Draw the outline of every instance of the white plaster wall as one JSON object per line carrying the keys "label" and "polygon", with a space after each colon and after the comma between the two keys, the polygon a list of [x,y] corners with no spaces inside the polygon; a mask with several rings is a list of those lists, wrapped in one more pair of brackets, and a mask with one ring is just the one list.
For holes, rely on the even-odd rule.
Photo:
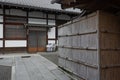
{"label": "white plaster wall", "polygon": [[4,41],[0,40],[0,47],[3,47],[3,42]]}
{"label": "white plaster wall", "polygon": [[0,38],[3,38],[3,24],[0,24]]}
{"label": "white plaster wall", "polygon": [[5,47],[26,47],[26,40],[6,40],[5,43]]}

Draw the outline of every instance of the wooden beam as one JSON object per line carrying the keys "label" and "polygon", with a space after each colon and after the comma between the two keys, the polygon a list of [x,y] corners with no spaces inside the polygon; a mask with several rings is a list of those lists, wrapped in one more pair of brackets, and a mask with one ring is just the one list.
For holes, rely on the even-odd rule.
{"label": "wooden beam", "polygon": [[26,23],[19,23],[9,22],[5,22],[5,25],[24,25]]}
{"label": "wooden beam", "polygon": [[27,38],[5,38],[5,40],[27,40]]}
{"label": "wooden beam", "polygon": [[55,38],[48,38],[48,40],[58,40]]}

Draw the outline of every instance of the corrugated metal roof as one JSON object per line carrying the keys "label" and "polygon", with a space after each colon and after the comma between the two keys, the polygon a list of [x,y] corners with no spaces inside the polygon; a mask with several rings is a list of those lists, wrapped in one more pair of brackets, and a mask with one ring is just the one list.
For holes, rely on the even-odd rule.
{"label": "corrugated metal roof", "polygon": [[[56,9],[59,13],[59,11],[63,12],[67,12],[65,10],[62,10],[60,5],[58,4],[51,4],[51,0],[0,0],[0,4],[1,4],[5,5],[3,4],[8,5],[17,5],[25,7],[35,8],[40,9],[38,8],[42,9],[56,11]],[[72,14],[75,14],[76,12],[71,11],[67,11],[70,13],[72,12]]]}

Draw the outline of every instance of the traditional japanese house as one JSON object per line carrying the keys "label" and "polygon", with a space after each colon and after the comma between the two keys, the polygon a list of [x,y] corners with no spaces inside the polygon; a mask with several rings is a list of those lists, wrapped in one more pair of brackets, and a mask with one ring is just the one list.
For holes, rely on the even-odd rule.
{"label": "traditional japanese house", "polygon": [[46,51],[46,45],[51,42],[55,44],[57,43],[57,25],[59,25],[71,20],[71,18],[72,18],[78,15],[79,13],[69,11],[57,10],[58,9],[45,8],[41,7],[40,3],[42,3],[38,0],[6,0],[0,0],[0,53],[11,52],[22,51],[33,52]]}

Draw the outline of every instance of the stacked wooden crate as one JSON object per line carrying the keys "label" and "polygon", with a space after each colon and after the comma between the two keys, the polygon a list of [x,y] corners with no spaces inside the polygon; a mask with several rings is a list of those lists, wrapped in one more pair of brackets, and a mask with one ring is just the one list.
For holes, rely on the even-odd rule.
{"label": "stacked wooden crate", "polygon": [[80,80],[120,80],[120,77],[118,76],[120,72],[120,53],[119,55],[120,47],[120,41],[119,43],[120,37],[119,38],[120,30],[120,24],[117,16],[115,16],[112,14],[100,11],[98,11],[96,12],[83,17],[81,17],[65,24],[60,26],[59,27],[59,66],[69,71],[80,78]]}

